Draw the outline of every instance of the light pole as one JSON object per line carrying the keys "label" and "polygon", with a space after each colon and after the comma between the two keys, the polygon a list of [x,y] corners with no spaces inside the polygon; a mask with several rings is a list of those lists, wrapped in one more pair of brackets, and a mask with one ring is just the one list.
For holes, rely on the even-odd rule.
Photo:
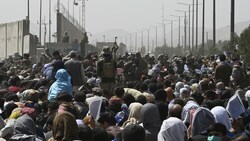
{"label": "light pole", "polygon": [[[193,4],[179,3],[177,4],[184,5],[188,6],[189,10],[188,9],[189,15],[189,51],[191,51],[191,10],[190,12],[191,8],[191,5]],[[194,14],[194,11],[193,12]]]}
{"label": "light pole", "polygon": [[198,48],[198,12],[199,14],[198,7],[198,0],[196,0],[196,12],[197,10],[196,15],[196,51]]}
{"label": "light pole", "polygon": [[75,0],[73,2],[73,24],[75,22],[74,11],[74,6],[76,5],[77,7],[78,3],[76,2],[75,1]]}
{"label": "light pole", "polygon": [[40,0],[40,18],[39,22],[40,20],[39,27],[39,42],[41,45],[41,33],[42,19],[42,0]]}
{"label": "light pole", "polygon": [[202,19],[203,17],[202,22],[202,43],[203,55],[205,55],[205,48],[204,44],[205,36],[205,0],[203,0],[203,14]]}
{"label": "light pole", "polygon": [[213,0],[213,47],[215,47],[216,43],[216,0]]}
{"label": "light pole", "polygon": [[179,54],[181,53],[180,46],[181,35],[180,34],[180,25],[181,17],[182,17],[184,16],[171,15],[169,16],[178,17],[179,21],[178,19],[179,23],[179,29],[178,33],[179,31],[178,36],[178,42]]}
{"label": "light pole", "polygon": [[155,27],[156,32],[156,36],[154,37],[156,37],[155,40],[155,49],[157,46],[157,37],[158,35],[157,30],[159,26],[152,26],[150,27]]}
{"label": "light pole", "polygon": [[150,50],[149,49],[150,45],[149,36],[150,29],[149,28],[145,28],[145,29],[148,33],[148,42],[147,46],[148,44],[147,49],[148,54]]}
{"label": "light pole", "polygon": [[235,24],[235,0],[231,0],[231,21],[230,36],[231,44],[232,50],[234,47],[234,38],[235,26],[234,28]]}
{"label": "light pole", "polygon": [[51,0],[49,0],[49,42],[51,42]]}
{"label": "light pole", "polygon": [[184,12],[184,49],[186,53],[186,47],[187,43],[186,36],[187,36],[186,31],[186,12],[188,11],[178,10],[174,10],[180,12]]}
{"label": "light pole", "polygon": [[171,29],[171,43],[170,41],[171,45],[171,48],[173,48],[173,22],[175,21],[179,21],[177,20],[167,20],[165,21],[170,21]]}

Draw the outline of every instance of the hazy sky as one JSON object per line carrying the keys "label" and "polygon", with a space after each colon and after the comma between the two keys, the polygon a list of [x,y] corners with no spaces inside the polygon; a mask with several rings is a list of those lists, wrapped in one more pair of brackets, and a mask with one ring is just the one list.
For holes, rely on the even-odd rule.
{"label": "hazy sky", "polygon": [[[190,3],[191,4],[193,0],[87,0],[86,3],[86,30],[92,33],[102,32],[109,29],[123,29],[129,32],[135,32],[143,28],[148,28],[149,26],[160,25],[157,23],[161,23],[162,19],[163,3],[165,8],[164,12],[167,19],[177,19],[175,18],[168,16],[172,14],[179,15],[184,15],[183,13],[174,11],[175,9],[188,10],[188,6],[180,5],[176,2]],[[4,23],[24,19],[27,14],[27,0],[0,0],[0,23]],[[216,6],[217,14],[217,28],[225,26],[230,24],[230,0],[217,0],[217,8]],[[235,17],[236,23],[244,21],[250,21],[250,0],[235,0],[236,6],[236,10]],[[39,0],[30,0],[30,18],[33,24],[37,26],[37,22],[39,19]],[[206,28],[212,28],[212,4],[213,0],[206,0]],[[57,0],[52,0],[52,16],[53,32],[55,32],[55,25],[56,21],[54,8]],[[45,15],[48,22],[48,0],[43,0],[43,20]],[[79,6],[75,8],[75,17],[78,17],[79,10],[78,9]],[[65,7],[68,7],[68,0],[61,0],[62,3],[64,3]],[[69,0],[70,2],[70,11],[72,14],[72,6],[73,0]],[[199,18],[201,19],[201,10],[202,6],[199,6],[200,12]],[[202,0],[198,1],[202,4]],[[177,27],[177,24],[174,25]],[[201,27],[201,20],[200,25]]]}

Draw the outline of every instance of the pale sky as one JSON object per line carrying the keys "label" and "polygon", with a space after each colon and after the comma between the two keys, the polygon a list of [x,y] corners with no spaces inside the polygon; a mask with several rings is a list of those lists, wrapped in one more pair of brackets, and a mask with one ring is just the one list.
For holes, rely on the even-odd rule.
{"label": "pale sky", "polygon": [[[174,11],[176,9],[184,10],[188,10],[188,6],[180,5],[176,3],[178,2],[187,3],[191,4],[193,0],[90,0],[86,1],[86,30],[92,34],[102,32],[111,29],[122,29],[132,33],[142,29],[157,25],[162,21],[163,2],[164,4],[164,11],[166,19],[178,19],[168,16],[172,14],[177,15],[184,15],[183,13]],[[12,22],[18,20],[25,19],[27,12],[27,0],[0,0],[0,23]],[[217,21],[216,23],[218,28],[230,25],[230,0],[217,0],[217,8],[216,6],[217,14]],[[250,21],[250,0],[235,0],[236,5],[235,8],[235,23],[246,21]],[[39,4],[40,0],[30,0],[30,18],[32,23],[38,27],[37,22],[39,19]],[[212,4],[213,0],[206,0],[206,28],[212,28]],[[55,26],[56,22],[55,15],[56,15],[55,10],[56,0],[52,0],[52,33],[55,32]],[[48,23],[48,0],[43,0],[43,20],[45,16],[45,18]],[[70,5],[69,9],[72,15],[72,6],[73,0],[60,0],[68,8],[68,1],[70,1]],[[79,12],[78,5],[75,9],[75,17],[78,17]],[[199,6],[200,14],[199,16],[200,20],[199,26],[201,26],[201,15],[202,5]],[[174,24],[176,28],[179,24]],[[199,3],[202,3],[202,0],[199,0]]]}

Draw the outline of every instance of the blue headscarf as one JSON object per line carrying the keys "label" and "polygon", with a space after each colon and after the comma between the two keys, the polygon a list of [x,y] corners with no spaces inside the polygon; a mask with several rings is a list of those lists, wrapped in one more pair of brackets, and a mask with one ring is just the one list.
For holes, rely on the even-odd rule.
{"label": "blue headscarf", "polygon": [[48,100],[50,101],[54,101],[58,94],[58,93],[63,92],[65,92],[71,95],[72,95],[73,90],[71,82],[71,77],[65,69],[59,69],[56,74],[55,76],[56,80],[51,86],[49,90],[48,96]]}

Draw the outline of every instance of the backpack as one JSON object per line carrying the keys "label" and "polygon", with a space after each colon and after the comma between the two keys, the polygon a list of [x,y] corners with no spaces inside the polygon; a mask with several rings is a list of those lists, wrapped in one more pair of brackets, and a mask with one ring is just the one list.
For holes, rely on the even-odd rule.
{"label": "backpack", "polygon": [[114,65],[114,61],[112,60],[111,62],[107,62],[103,61],[103,70],[102,77],[105,78],[113,78],[115,75],[114,68],[115,70]]}

